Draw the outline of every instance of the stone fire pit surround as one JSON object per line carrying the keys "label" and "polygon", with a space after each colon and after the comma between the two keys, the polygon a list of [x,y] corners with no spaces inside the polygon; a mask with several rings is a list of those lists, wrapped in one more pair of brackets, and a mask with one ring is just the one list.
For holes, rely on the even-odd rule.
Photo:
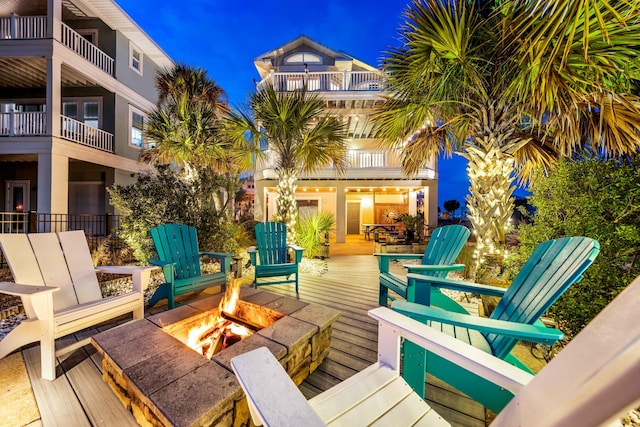
{"label": "stone fire pit surround", "polygon": [[210,361],[160,329],[217,307],[222,294],[195,301],[186,305],[108,330],[94,336],[91,341],[103,357],[103,378],[141,425],[178,426],[243,426],[249,424],[249,414],[246,400],[229,363],[234,356],[261,346],[267,347],[285,368],[295,383],[299,384],[320,365],[329,352],[333,322],[341,315],[336,310],[259,290],[243,287],[240,296],[241,300],[277,311],[285,315],[274,323],[217,354]]}

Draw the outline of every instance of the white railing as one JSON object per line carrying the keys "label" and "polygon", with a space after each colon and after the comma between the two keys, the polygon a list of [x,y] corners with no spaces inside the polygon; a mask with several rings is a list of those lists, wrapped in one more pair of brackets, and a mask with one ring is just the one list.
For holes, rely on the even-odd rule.
{"label": "white railing", "polygon": [[[376,149],[354,149],[348,151],[346,155],[347,164],[347,168],[352,169],[385,168],[401,168],[401,162],[397,155],[393,152]],[[258,162],[258,169],[275,169],[277,159],[275,153],[267,151],[267,158]]]}
{"label": "white railing", "polygon": [[113,77],[114,60],[67,25],[62,22],[62,43],[70,49]]}
{"label": "white railing", "polygon": [[257,84],[258,91],[270,83],[278,92],[286,92],[300,89],[306,85],[308,91],[320,91],[324,92],[333,91],[380,91],[384,90],[384,83],[383,74],[378,71],[348,71],[311,72],[294,72],[290,73],[282,72],[273,72],[266,78]]}
{"label": "white railing", "polygon": [[8,113],[0,113],[0,135],[5,136],[21,136],[42,135],[46,135],[46,113],[42,112],[10,112]]}
{"label": "white railing", "polygon": [[46,38],[47,34],[47,16],[29,16],[21,17],[14,13],[12,13],[10,17],[4,17],[0,18],[0,39],[37,39]]}
{"label": "white railing", "polygon": [[84,145],[104,151],[113,152],[113,134],[107,132],[71,118],[62,115],[61,137],[78,143]]}

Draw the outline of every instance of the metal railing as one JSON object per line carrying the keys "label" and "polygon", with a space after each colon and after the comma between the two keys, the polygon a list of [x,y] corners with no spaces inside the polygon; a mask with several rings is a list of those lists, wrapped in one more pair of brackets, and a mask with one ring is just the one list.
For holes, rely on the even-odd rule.
{"label": "metal railing", "polygon": [[4,17],[0,18],[0,39],[39,39],[46,38],[47,32],[47,16],[28,16],[22,17],[14,13],[12,13],[10,17]]}
{"label": "metal railing", "polygon": [[[0,212],[0,233],[33,233],[84,230],[91,251],[96,251],[107,238],[116,239],[116,248],[124,244],[118,237],[120,226],[121,216],[108,213],[103,215],[81,214],[56,214],[31,211],[26,213],[14,212]],[[0,252],[0,268],[5,266],[4,257]]]}
{"label": "metal railing", "polygon": [[62,23],[62,43],[70,49],[106,73],[113,76],[114,64],[114,60],[113,59],[66,24]]}
{"label": "metal railing", "polygon": [[84,123],[65,116],[61,116],[62,120],[61,131],[61,137],[87,146],[112,153],[113,151],[113,134],[107,132],[103,130],[87,125]]}
{"label": "metal railing", "polygon": [[346,71],[308,72],[273,72],[267,77],[257,84],[258,91],[270,83],[278,92],[288,92],[300,89],[306,85],[308,91],[314,91],[328,92],[333,91],[383,91],[385,86],[383,73],[379,71]]}

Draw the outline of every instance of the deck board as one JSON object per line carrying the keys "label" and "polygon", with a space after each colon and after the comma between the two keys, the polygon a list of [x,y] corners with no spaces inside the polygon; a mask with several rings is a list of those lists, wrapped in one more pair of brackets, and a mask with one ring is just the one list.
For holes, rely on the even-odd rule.
{"label": "deck board", "polygon": [[[328,260],[328,271],[319,277],[300,274],[299,300],[327,306],[340,311],[343,315],[334,323],[331,350],[325,362],[301,384],[300,389],[308,399],[353,375],[376,361],[377,335],[377,323],[365,313],[378,305],[378,271],[375,257],[368,255],[336,256]],[[44,425],[50,426],[63,425],[135,425],[133,418],[124,408],[101,378],[101,356],[90,346],[86,346],[66,356],[58,369],[66,371],[53,382],[40,379],[39,347],[33,347],[23,351]],[[429,379],[428,384],[428,401],[441,415],[455,426],[484,427],[484,407],[436,379]],[[293,285],[285,284],[260,287],[265,291],[296,297]],[[84,331],[66,339],[81,339],[96,331]],[[392,264],[392,271],[402,273],[401,264]],[[159,312],[157,305],[150,312]],[[110,326],[105,326],[98,329],[103,330]]]}

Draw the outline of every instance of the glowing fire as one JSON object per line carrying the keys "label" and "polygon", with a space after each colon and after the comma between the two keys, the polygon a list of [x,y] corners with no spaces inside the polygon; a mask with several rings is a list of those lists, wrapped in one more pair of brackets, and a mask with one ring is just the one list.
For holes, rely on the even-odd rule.
{"label": "glowing fire", "polygon": [[239,298],[241,280],[231,280],[226,288],[225,293],[218,307],[218,311],[207,317],[197,326],[191,328],[188,332],[187,345],[200,353],[209,359],[216,353],[222,350],[227,346],[232,344],[239,339],[231,337],[240,337],[241,340],[252,333],[243,326],[234,323],[218,314],[222,312],[234,314]]}

